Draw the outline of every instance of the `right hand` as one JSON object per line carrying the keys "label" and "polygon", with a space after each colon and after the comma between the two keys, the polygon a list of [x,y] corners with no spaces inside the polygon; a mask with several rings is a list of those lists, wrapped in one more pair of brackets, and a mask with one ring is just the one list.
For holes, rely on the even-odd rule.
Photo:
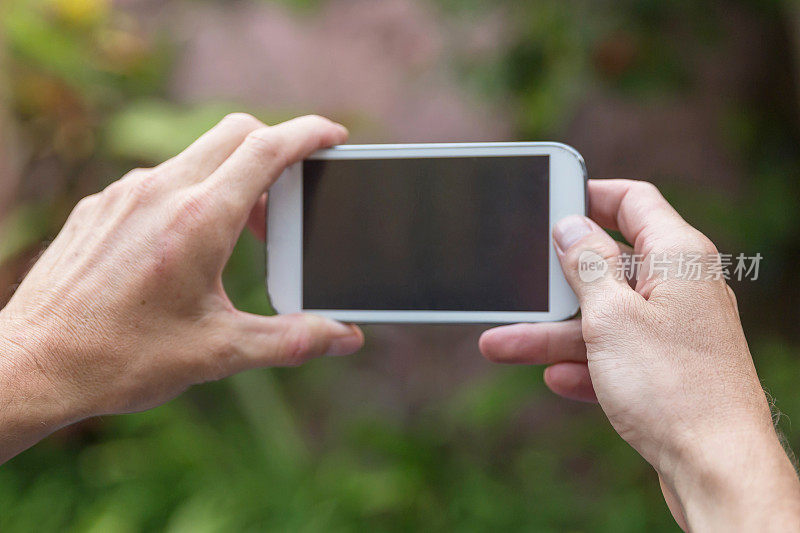
{"label": "right hand", "polygon": [[[479,341],[482,352],[496,362],[546,364],[545,381],[554,392],[572,398],[599,402],[615,430],[658,470],[668,504],[681,525],[761,524],[800,526],[800,485],[773,429],[769,405],[759,382],[741,326],[734,294],[723,279],[677,280],[675,268],[679,254],[697,254],[705,259],[703,277],[718,252],[710,240],[683,220],[650,183],[621,180],[592,180],[589,184],[591,219],[574,215],[558,222],[553,230],[556,248],[565,276],[580,300],[582,317],[560,323],[520,324],[488,330]],[[646,258],[634,287],[616,273],[624,245],[614,241],[600,226],[619,231],[634,245],[634,254]],[[762,486],[778,501],[790,497],[792,513],[756,513],[754,507],[726,506]],[[577,268],[588,256],[607,263],[608,271],[598,279],[583,282]],[[662,259],[665,253],[672,266],[666,277],[649,273],[648,260]],[[761,473],[771,472],[772,485],[755,485]],[[703,491],[713,484],[716,495]]]}

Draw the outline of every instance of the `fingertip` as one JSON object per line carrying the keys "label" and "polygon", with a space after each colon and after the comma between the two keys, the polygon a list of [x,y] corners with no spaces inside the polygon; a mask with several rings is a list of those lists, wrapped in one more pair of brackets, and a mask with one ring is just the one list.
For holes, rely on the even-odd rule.
{"label": "fingertip", "polygon": [[345,143],[349,137],[349,130],[343,125],[337,122],[330,121],[335,131],[331,144],[332,145],[337,145]]}
{"label": "fingertip", "polygon": [[582,362],[586,360],[586,350],[582,335],[582,326],[579,318],[562,322],[544,323],[522,323],[506,325],[494,328],[483,333],[478,342],[481,353],[488,359],[496,363],[513,364],[550,364],[557,361],[577,361]]}
{"label": "fingertip", "polygon": [[585,363],[567,362],[562,362],[546,367],[543,375],[544,381],[548,388],[557,395],[573,400],[590,403],[597,403],[597,398],[593,388],[589,372],[588,367]]}
{"label": "fingertip", "polygon": [[353,331],[356,337],[357,336],[360,340],[362,347],[365,341],[365,336],[362,329],[358,326],[355,324],[347,324]]}
{"label": "fingertip", "polygon": [[324,356],[341,356],[353,354],[363,347],[365,339],[363,332],[359,327],[353,324],[345,324],[334,321],[330,321],[335,325],[333,335]]}
{"label": "fingertip", "polygon": [[242,112],[233,112],[226,115],[219,121],[217,125],[234,125],[242,130],[251,131],[260,127],[264,127],[266,125],[254,116],[248,113]]}
{"label": "fingertip", "polygon": [[517,330],[516,325],[507,325],[497,327],[484,331],[479,338],[478,343],[479,350],[483,356],[493,362],[507,362],[507,352],[509,352],[509,348],[516,344],[515,336],[514,332]]}
{"label": "fingertip", "polygon": [[480,336],[478,342],[479,351],[486,357],[488,357],[488,352],[491,351],[494,328],[483,332]]}
{"label": "fingertip", "polygon": [[308,121],[307,124],[318,132],[318,136],[317,140],[320,148],[328,147],[344,143],[349,136],[349,131],[344,125],[324,116],[317,114],[312,114],[291,120]]}
{"label": "fingertip", "polygon": [[553,227],[553,236],[556,247],[562,254],[567,251],[584,237],[594,231],[594,228],[590,225],[587,217],[580,215],[570,215],[558,221]]}
{"label": "fingertip", "polygon": [[339,128],[339,129],[344,136],[349,136],[349,129],[344,125],[338,122],[333,122],[334,125]]}
{"label": "fingertip", "polygon": [[619,259],[620,249],[616,241],[604,230],[588,218],[574,215],[559,221],[553,228],[553,238],[558,258],[567,281],[579,299],[582,307],[599,298],[608,299],[610,290],[616,290],[618,286],[624,286],[629,289],[627,281],[621,273]]}
{"label": "fingertip", "polygon": [[588,217],[581,215],[570,215],[557,221],[552,230],[554,243],[559,255],[563,256],[572,248],[586,237],[592,234],[598,233],[611,239],[602,227]]}

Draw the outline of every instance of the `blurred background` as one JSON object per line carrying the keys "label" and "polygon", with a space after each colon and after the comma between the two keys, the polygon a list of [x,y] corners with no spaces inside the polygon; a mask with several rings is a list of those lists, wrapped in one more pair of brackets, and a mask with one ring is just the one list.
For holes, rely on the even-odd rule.
{"label": "blurred background", "polygon": [[[530,0],[285,0],[281,1],[3,0],[0,15],[0,277],[4,300],[80,197],[95,192],[134,166],[151,166],[173,155],[229,111],[245,110],[271,122],[314,111],[348,124],[354,142],[556,140],[572,144],[585,156],[591,177],[630,177],[655,181],[689,221],[707,233],[725,253],[763,254],[758,280],[734,284],[754,358],[765,388],[774,396],[789,445],[800,449],[800,395],[798,262],[800,258],[800,85],[800,3],[792,0]],[[543,386],[540,368],[491,366],[478,355],[477,342],[481,327],[366,327],[367,349],[352,358],[317,360],[301,368],[255,371],[194,389],[167,405],[143,414],[93,419],[63,430],[0,468],[0,531],[56,531],[466,531],[675,531],[653,470],[611,430],[599,408],[558,399]],[[226,286],[234,302],[245,310],[267,313],[262,245],[244,234],[226,271]]]}

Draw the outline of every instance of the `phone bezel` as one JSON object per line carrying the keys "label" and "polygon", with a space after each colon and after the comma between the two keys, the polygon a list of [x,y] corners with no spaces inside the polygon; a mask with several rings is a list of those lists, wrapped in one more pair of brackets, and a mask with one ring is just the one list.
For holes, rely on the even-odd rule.
{"label": "phone bezel", "polygon": [[298,163],[287,168],[269,191],[267,222],[267,267],[266,286],[273,307],[278,313],[308,312],[347,322],[364,323],[500,323],[558,321],[574,316],[578,309],[578,301],[563,275],[552,241],[552,225],[560,219],[571,214],[586,214],[588,210],[586,187],[588,177],[583,159],[575,149],[565,144],[549,142],[513,142],[509,143],[464,143],[373,145],[343,145],[316,152],[309,159],[387,159],[445,157],[550,156],[549,277],[549,312],[493,311],[365,310],[308,309],[302,308],[302,220],[302,164]]}

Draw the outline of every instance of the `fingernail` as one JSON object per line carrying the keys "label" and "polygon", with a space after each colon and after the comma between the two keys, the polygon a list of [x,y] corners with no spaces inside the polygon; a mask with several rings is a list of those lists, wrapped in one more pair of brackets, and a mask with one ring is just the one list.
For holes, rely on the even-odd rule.
{"label": "fingernail", "polygon": [[577,215],[572,215],[563,219],[556,223],[553,233],[555,241],[562,252],[567,250],[582,238],[594,230],[585,217]]}
{"label": "fingernail", "polygon": [[357,329],[353,326],[341,325],[347,329],[347,331],[344,335],[334,338],[330,343],[325,356],[342,356],[351,354],[359,350],[363,343],[363,338]]}

